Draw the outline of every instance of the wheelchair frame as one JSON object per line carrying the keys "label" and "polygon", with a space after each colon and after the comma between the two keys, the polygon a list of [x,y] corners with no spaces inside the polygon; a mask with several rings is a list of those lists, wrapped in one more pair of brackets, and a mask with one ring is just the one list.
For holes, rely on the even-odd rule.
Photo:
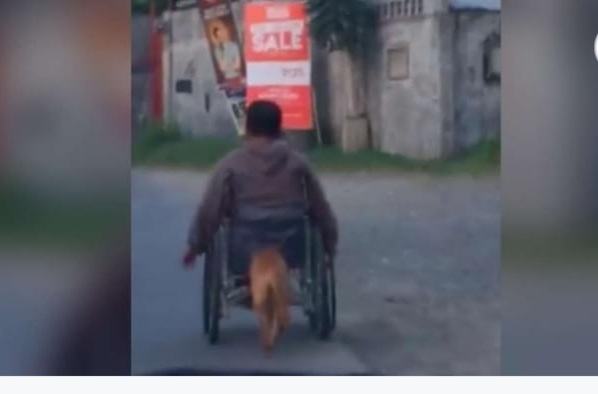
{"label": "wheelchair frame", "polygon": [[[304,220],[304,231],[306,231],[306,260],[300,271],[300,304],[308,320],[310,329],[318,339],[325,340],[329,338],[336,326],[336,296],[334,266],[333,262],[326,264],[321,232],[306,216]],[[203,277],[203,314],[204,332],[211,344],[217,343],[219,339],[221,318],[228,316],[229,309],[234,306],[250,307],[250,305],[243,305],[242,301],[248,297],[248,287],[236,285],[237,277],[231,275],[229,270],[230,258],[230,221],[226,221],[216,234],[206,254]]]}

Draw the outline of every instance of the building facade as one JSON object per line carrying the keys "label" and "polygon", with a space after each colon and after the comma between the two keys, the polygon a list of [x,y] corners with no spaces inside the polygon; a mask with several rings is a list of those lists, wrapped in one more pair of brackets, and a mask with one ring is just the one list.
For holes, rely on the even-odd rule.
{"label": "building facade", "polygon": [[500,2],[494,1],[405,0],[401,1],[377,1],[379,24],[373,45],[369,45],[365,73],[367,115],[371,129],[371,141],[374,148],[387,152],[422,159],[431,159],[447,157],[466,149],[485,139],[499,137],[500,126]]}
{"label": "building facade", "polygon": [[[500,0],[370,0],[376,8],[378,17],[375,32],[359,61],[359,67],[352,67],[353,82],[361,87],[361,99],[368,134],[361,146],[418,159],[445,158],[464,150],[485,139],[498,137],[500,132]],[[199,135],[236,136],[235,126],[223,95],[217,88],[198,10],[193,2],[183,2],[184,6],[166,14],[165,18],[171,27],[164,35],[163,73],[164,77],[164,107],[167,118],[176,122],[187,134]],[[325,142],[340,145],[347,112],[346,78],[342,74],[350,72],[338,53],[326,53],[313,45],[313,79],[317,124]],[[238,25],[242,30],[242,1],[232,1]]]}

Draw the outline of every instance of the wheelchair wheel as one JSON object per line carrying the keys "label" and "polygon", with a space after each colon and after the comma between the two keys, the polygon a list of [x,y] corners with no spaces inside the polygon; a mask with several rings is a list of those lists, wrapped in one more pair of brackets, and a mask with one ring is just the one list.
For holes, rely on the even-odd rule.
{"label": "wheelchair wheel", "polygon": [[210,322],[210,264],[209,252],[205,258],[203,268],[203,275],[202,298],[202,303],[203,325],[203,330],[205,335],[209,334]]}
{"label": "wheelchair wheel", "polygon": [[335,312],[336,314],[334,276],[332,270],[327,266],[324,256],[324,250],[320,232],[314,228],[311,235],[311,266],[310,268],[311,284],[310,294],[312,309],[308,315],[309,319],[310,328],[319,339],[324,340],[329,338],[335,325]]}
{"label": "wheelchair wheel", "polygon": [[203,311],[204,325],[204,331],[207,335],[210,344],[215,344],[219,338],[219,322],[221,314],[221,299],[222,277],[221,273],[222,255],[222,246],[217,237],[214,243],[207,254],[204,269]]}
{"label": "wheelchair wheel", "polygon": [[336,285],[335,280],[334,261],[331,265],[327,270],[328,274],[327,276],[329,281],[329,305],[331,313],[331,330],[334,330],[336,327]]}

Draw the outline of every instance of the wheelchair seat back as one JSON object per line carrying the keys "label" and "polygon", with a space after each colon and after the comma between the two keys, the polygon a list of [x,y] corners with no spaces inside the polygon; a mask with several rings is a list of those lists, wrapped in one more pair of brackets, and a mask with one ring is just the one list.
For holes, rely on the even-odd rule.
{"label": "wheelchair seat back", "polygon": [[305,214],[305,209],[303,205],[274,208],[240,207],[230,221],[229,230],[229,269],[234,275],[243,276],[247,274],[252,254],[261,249],[269,247],[279,247],[290,268],[301,268],[306,257],[306,238],[307,220]]}

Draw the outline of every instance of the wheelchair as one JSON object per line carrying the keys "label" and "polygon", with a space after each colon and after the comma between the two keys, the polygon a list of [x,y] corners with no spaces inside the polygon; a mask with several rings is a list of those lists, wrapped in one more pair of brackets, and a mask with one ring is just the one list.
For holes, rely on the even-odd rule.
{"label": "wheelchair", "polygon": [[[326,263],[321,231],[305,215],[289,224],[283,224],[270,220],[266,226],[278,234],[289,230],[294,235],[285,239],[285,259],[288,263],[287,254],[293,255],[296,265],[291,268],[298,272],[299,298],[291,305],[301,307],[307,319],[310,330],[319,340],[328,340],[336,326],[336,300],[334,266],[333,262]],[[233,307],[250,308],[248,280],[247,276],[250,254],[236,253],[250,242],[237,234],[248,227],[241,223],[228,219],[220,227],[212,240],[205,257],[203,280],[203,330],[210,344],[216,344],[219,339],[219,332],[222,319],[229,316],[230,311]],[[255,234],[265,229],[261,228],[249,229]],[[241,272],[233,267],[242,267]]]}

